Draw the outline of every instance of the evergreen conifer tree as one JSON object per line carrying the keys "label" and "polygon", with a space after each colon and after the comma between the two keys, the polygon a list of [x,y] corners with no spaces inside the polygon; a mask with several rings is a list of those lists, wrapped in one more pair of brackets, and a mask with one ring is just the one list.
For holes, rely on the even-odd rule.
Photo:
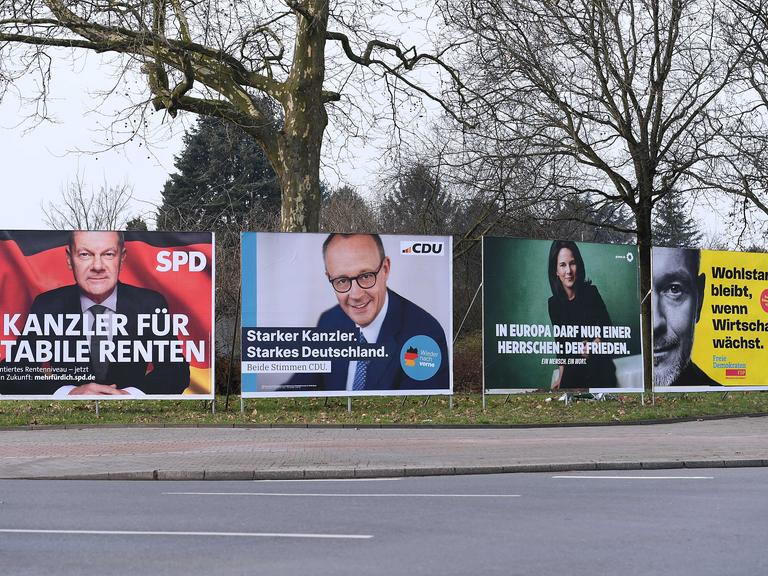
{"label": "evergreen conifer tree", "polygon": [[450,233],[454,208],[454,202],[450,195],[444,188],[438,176],[424,162],[416,162],[405,170],[396,180],[391,190],[385,193],[380,208],[380,214],[384,229],[388,232],[399,233],[438,234],[446,234]]}
{"label": "evergreen conifer tree", "polygon": [[274,173],[263,152],[253,139],[232,123],[217,118],[201,117],[194,129],[184,136],[185,148],[175,160],[177,171],[166,183],[162,195],[163,201],[158,213],[157,229],[200,230],[225,230],[252,228],[259,224],[254,221],[254,213],[278,213],[280,205],[280,190]]}
{"label": "evergreen conifer tree", "polygon": [[653,245],[657,246],[678,247],[689,247],[694,248],[699,247],[702,241],[702,234],[696,221],[692,216],[687,201],[682,193],[673,190],[664,195],[654,206],[653,237]]}

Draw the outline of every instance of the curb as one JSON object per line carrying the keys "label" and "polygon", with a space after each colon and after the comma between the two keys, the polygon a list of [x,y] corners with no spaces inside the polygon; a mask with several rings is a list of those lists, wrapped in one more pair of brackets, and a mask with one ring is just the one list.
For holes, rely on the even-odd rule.
{"label": "curb", "polygon": [[728,460],[660,460],[636,461],[555,463],[543,464],[520,464],[493,466],[364,468],[271,469],[250,471],[244,470],[157,470],[36,476],[6,477],[2,479],[45,480],[93,480],[148,481],[152,480],[189,481],[296,480],[394,478],[453,475],[487,474],[539,473],[627,470],[698,469],[707,468],[768,467],[768,459],[732,459]]}

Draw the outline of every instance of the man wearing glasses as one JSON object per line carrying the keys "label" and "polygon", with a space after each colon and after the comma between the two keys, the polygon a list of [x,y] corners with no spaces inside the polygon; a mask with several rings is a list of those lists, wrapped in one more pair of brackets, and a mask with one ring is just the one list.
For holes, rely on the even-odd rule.
{"label": "man wearing glasses", "polygon": [[[341,359],[332,361],[332,372],[319,374],[295,374],[287,384],[287,389],[310,386],[317,390],[345,390],[350,391],[383,390],[449,389],[449,361],[444,330],[435,318],[420,307],[387,288],[391,265],[390,257],[386,256],[380,236],[372,234],[330,234],[324,243],[322,249],[327,277],[339,304],[321,314],[318,324],[319,330],[356,332],[358,342],[385,346],[387,357],[358,361]],[[439,370],[427,380],[414,380],[407,375],[401,366],[400,355],[402,347],[409,338],[418,335],[429,336],[439,345],[442,361]]]}
{"label": "man wearing glasses", "polygon": [[[98,349],[102,340],[126,340],[142,342],[159,339],[145,331],[138,335],[138,314],[165,314],[169,311],[166,300],[159,292],[119,282],[119,275],[127,253],[122,232],[108,231],[76,231],[71,233],[66,250],[66,263],[73,276],[75,283],[39,294],[32,303],[30,314],[42,319],[48,316],[83,315],[79,328],[102,326],[102,330],[94,329],[87,336],[89,350]],[[27,394],[63,396],[88,395],[106,396],[111,395],[180,394],[189,386],[190,378],[189,365],[185,362],[172,362],[167,358],[154,360],[151,364],[145,361],[111,363],[89,353],[89,363],[67,360],[44,367],[61,376],[60,379],[39,378],[34,381],[5,386],[0,392],[4,394]],[[58,337],[69,342],[72,351],[84,335]],[[25,336],[30,342],[45,336]],[[174,336],[162,336],[159,340],[175,340]]]}

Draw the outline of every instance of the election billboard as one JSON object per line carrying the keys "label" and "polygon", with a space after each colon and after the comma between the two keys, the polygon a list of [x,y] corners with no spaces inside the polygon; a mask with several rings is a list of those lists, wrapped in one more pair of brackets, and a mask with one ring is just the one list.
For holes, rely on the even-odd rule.
{"label": "election billboard", "polygon": [[660,392],[678,392],[768,389],[768,356],[765,349],[768,344],[768,254],[656,247],[652,251],[653,381],[654,390]]}
{"label": "election billboard", "polygon": [[84,231],[1,231],[0,236],[0,317],[3,323],[0,344],[0,399],[211,399],[214,393],[213,316],[214,246],[212,233]]}
{"label": "election billboard", "polygon": [[483,237],[483,369],[485,393],[509,393],[527,391],[573,390],[643,392],[643,373],[637,250],[635,246],[497,237]]}
{"label": "election billboard", "polygon": [[283,233],[246,233],[242,234],[242,397],[349,396],[451,394],[452,388],[452,240],[449,236]]}

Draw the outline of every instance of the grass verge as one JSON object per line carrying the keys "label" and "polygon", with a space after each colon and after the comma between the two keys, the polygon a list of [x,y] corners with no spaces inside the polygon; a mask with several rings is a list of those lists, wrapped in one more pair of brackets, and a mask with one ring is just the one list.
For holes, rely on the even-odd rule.
{"label": "grass verge", "polygon": [[225,409],[224,397],[217,398],[215,415],[211,413],[210,403],[195,401],[101,401],[98,415],[94,401],[0,401],[0,426],[99,425],[288,425],[322,424],[329,425],[533,425],[622,423],[768,413],[768,392],[748,392],[669,394],[657,395],[653,404],[648,394],[642,404],[640,395],[617,394],[604,401],[580,400],[572,401],[567,405],[552,395],[532,394],[506,396],[486,396],[487,406],[483,410],[481,394],[455,395],[450,409],[448,397],[424,397],[354,398],[351,412],[347,412],[347,398],[248,399],[245,403],[245,411],[241,413],[239,397],[230,397],[229,408]]}

